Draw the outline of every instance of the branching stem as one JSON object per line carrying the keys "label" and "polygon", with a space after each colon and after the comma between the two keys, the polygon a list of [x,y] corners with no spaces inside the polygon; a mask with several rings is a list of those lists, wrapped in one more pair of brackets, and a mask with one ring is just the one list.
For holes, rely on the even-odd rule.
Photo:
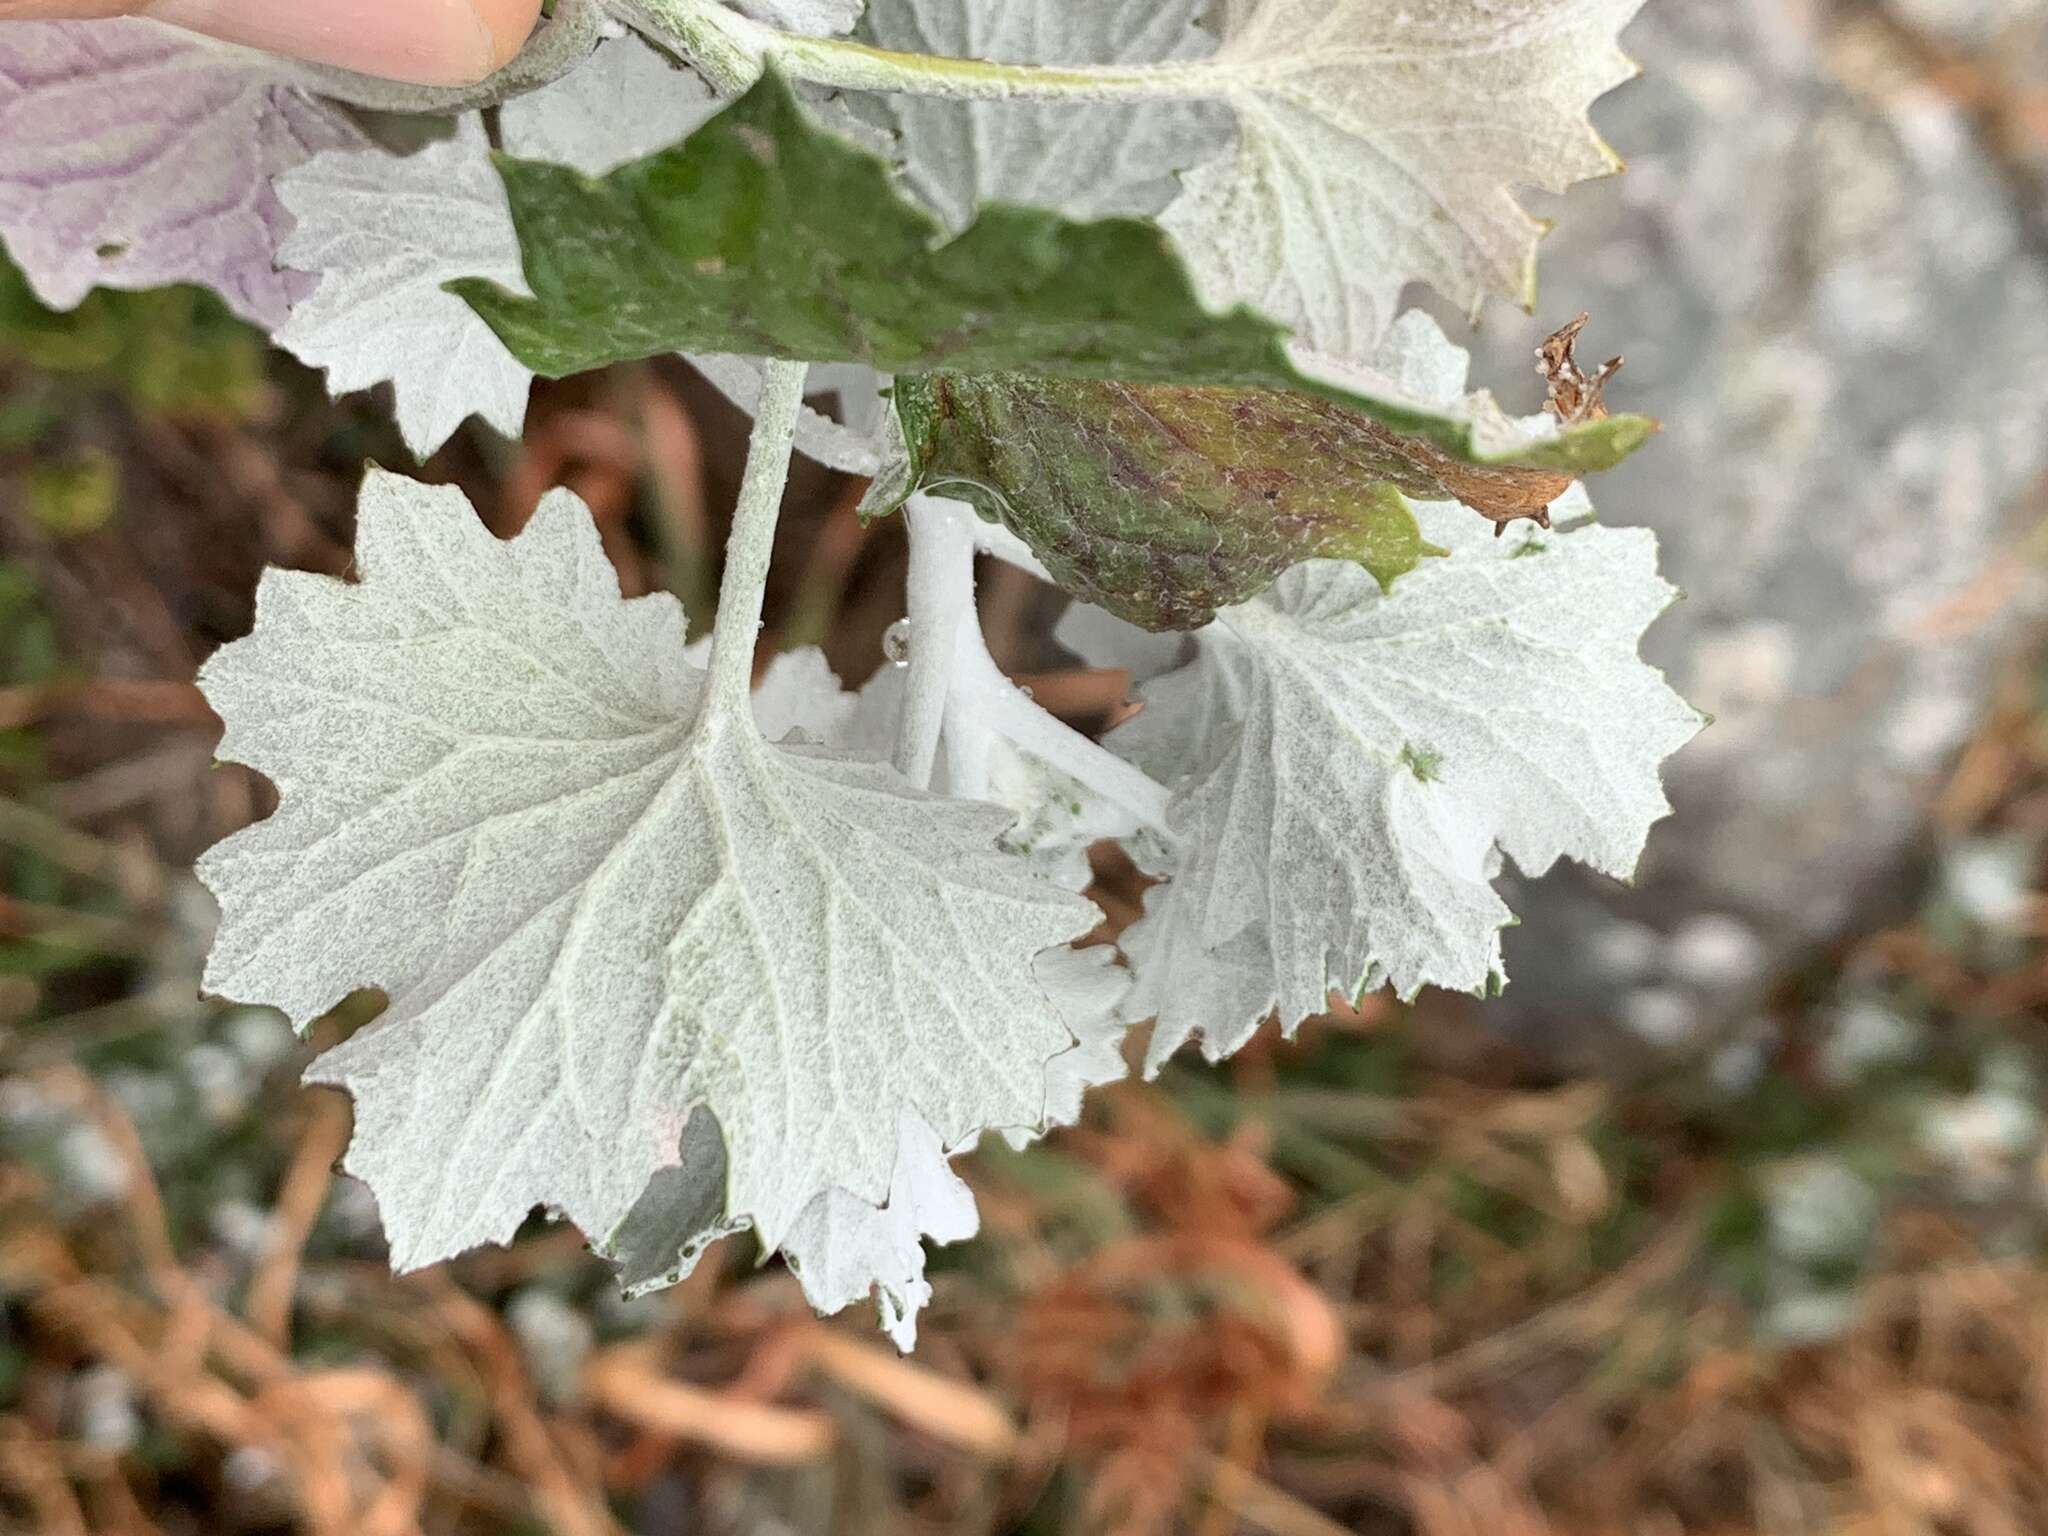
{"label": "branching stem", "polygon": [[970,645],[963,644],[954,684],[956,695],[971,697],[973,707],[991,731],[1124,810],[1152,830],[1173,837],[1166,818],[1171,794],[1141,770],[1049,713],[1003,675],[987,651],[977,628]]}
{"label": "branching stem", "polygon": [[770,359],[764,361],[764,376],[721,582],[704,710],[705,717],[737,711],[743,718],[750,709],[752,671],[780,506],[788,476],[796,426],[808,364]]}
{"label": "branching stem", "polygon": [[987,526],[964,505],[919,495],[906,506],[911,542],[909,591],[911,675],[897,742],[896,766],[921,787],[927,787],[942,735],[948,751],[949,793],[966,798],[986,797],[988,738],[1000,737],[1071,778],[1165,835],[1169,792],[1143,772],[1048,713],[1004,675],[989,654],[974,607],[973,559],[977,548],[1006,543],[983,535]]}
{"label": "branching stem", "polygon": [[765,58],[758,48],[750,50],[726,25],[731,20],[744,20],[715,0],[626,0],[627,13],[681,50],[720,96],[739,95],[760,78]]}

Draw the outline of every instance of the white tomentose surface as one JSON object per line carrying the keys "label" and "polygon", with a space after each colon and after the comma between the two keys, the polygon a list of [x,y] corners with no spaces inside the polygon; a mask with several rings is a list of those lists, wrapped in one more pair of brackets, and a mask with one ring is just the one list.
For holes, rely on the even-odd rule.
{"label": "white tomentose surface", "polygon": [[[685,659],[681,610],[666,596],[623,602],[585,510],[558,492],[514,541],[492,538],[456,494],[376,472],[364,487],[356,584],[274,571],[264,579],[256,631],[210,661],[202,681],[229,726],[221,752],[274,778],[280,811],[209,853],[201,871],[224,909],[208,989],[281,1007],[302,1026],[358,986],[380,985],[391,998],[385,1014],[316,1064],[311,1077],[352,1091],[359,1127],[348,1165],[376,1190],[396,1264],[409,1268],[510,1234],[534,1205],[556,1206],[594,1236],[614,1233],[660,1168],[675,1165],[693,1106],[715,1115],[728,1161],[725,1210],[775,1246],[804,1241],[811,1203],[833,1189],[875,1207],[891,1199],[907,1111],[952,1150],[989,1128],[1035,1130],[1070,1096],[1064,1057],[1100,1038],[1114,1001],[1095,980],[1039,975],[1040,958],[1090,929],[1097,911],[997,849],[1007,812],[913,792],[881,764],[802,740],[830,733],[832,719],[775,747],[748,723],[697,710],[703,676]],[[791,700],[826,694],[799,666],[785,686]]]}

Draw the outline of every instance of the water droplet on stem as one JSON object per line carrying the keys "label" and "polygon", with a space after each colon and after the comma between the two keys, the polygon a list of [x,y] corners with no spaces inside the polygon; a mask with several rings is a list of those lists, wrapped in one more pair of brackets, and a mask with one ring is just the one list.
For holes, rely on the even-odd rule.
{"label": "water droplet on stem", "polygon": [[883,635],[882,644],[883,653],[888,662],[898,668],[906,667],[910,660],[910,622],[907,618],[900,618],[890,625]]}

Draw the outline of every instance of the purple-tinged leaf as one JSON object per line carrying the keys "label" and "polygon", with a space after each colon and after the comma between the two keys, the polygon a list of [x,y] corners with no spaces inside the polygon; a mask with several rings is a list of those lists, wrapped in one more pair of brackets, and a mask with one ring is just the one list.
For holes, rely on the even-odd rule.
{"label": "purple-tinged leaf", "polygon": [[60,310],[76,306],[93,287],[141,289],[186,282],[209,286],[242,317],[271,328],[281,323],[308,279],[276,270],[273,257],[291,219],[271,190],[271,178],[320,150],[359,144],[362,136],[341,110],[284,83],[263,56],[215,45],[150,21],[0,23],[0,237],[42,301]]}

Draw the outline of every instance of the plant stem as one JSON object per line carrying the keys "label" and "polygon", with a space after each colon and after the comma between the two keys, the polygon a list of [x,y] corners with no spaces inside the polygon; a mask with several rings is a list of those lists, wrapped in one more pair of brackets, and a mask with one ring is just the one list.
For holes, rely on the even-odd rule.
{"label": "plant stem", "polygon": [[989,728],[997,735],[1131,814],[1138,821],[1171,839],[1173,835],[1167,820],[1170,792],[1144,772],[1038,706],[998,669],[982,644],[964,647],[955,683],[955,691],[971,693]]}
{"label": "plant stem", "polygon": [[764,378],[721,581],[703,718],[736,712],[743,718],[750,709],[753,660],[761,625],[764,595],[781,501],[787,481],[796,423],[808,364],[771,359],[764,362]]}
{"label": "plant stem", "polygon": [[743,20],[716,0],[625,0],[625,9],[649,28],[679,48],[720,96],[739,95],[759,79],[765,61],[759,47],[750,50],[727,25],[730,21]]}
{"label": "plant stem", "polygon": [[895,766],[915,787],[929,788],[941,734],[945,726],[963,625],[974,620],[974,544],[966,524],[973,514],[942,501],[916,495],[904,509],[911,543],[907,586],[909,677],[894,755]]}
{"label": "plant stem", "polygon": [[841,39],[792,36],[749,22],[749,26],[773,39],[764,43],[764,57],[787,75],[816,84],[845,89],[895,92],[952,99],[1095,101],[1151,100],[1209,96],[1215,93],[1214,73],[1199,65],[1055,66],[999,63],[968,58],[952,58],[886,50]]}
{"label": "plant stem", "polygon": [[755,21],[713,0],[637,0],[636,8],[691,56],[722,94],[746,89],[770,64],[789,77],[841,89],[894,92],[952,99],[1099,101],[1205,98],[1218,94],[1215,68],[1203,62],[1123,66],[1056,66],[1015,64],[892,51],[841,39],[792,35]]}
{"label": "plant stem", "polygon": [[1056,584],[1047,569],[1032,552],[1026,542],[1002,524],[988,521],[976,515],[971,520],[971,533],[976,547],[979,551],[1050,584]]}
{"label": "plant stem", "polygon": [[941,736],[948,751],[947,791],[958,798],[981,799],[988,795],[987,755],[990,739],[1000,737],[1115,804],[1155,831],[1171,837],[1166,818],[1170,793],[1142,771],[1048,713],[1004,675],[988,651],[974,606],[973,560],[990,527],[963,504],[919,494],[904,508],[912,542],[908,588],[911,675],[899,727],[894,765],[917,786],[928,788]]}

